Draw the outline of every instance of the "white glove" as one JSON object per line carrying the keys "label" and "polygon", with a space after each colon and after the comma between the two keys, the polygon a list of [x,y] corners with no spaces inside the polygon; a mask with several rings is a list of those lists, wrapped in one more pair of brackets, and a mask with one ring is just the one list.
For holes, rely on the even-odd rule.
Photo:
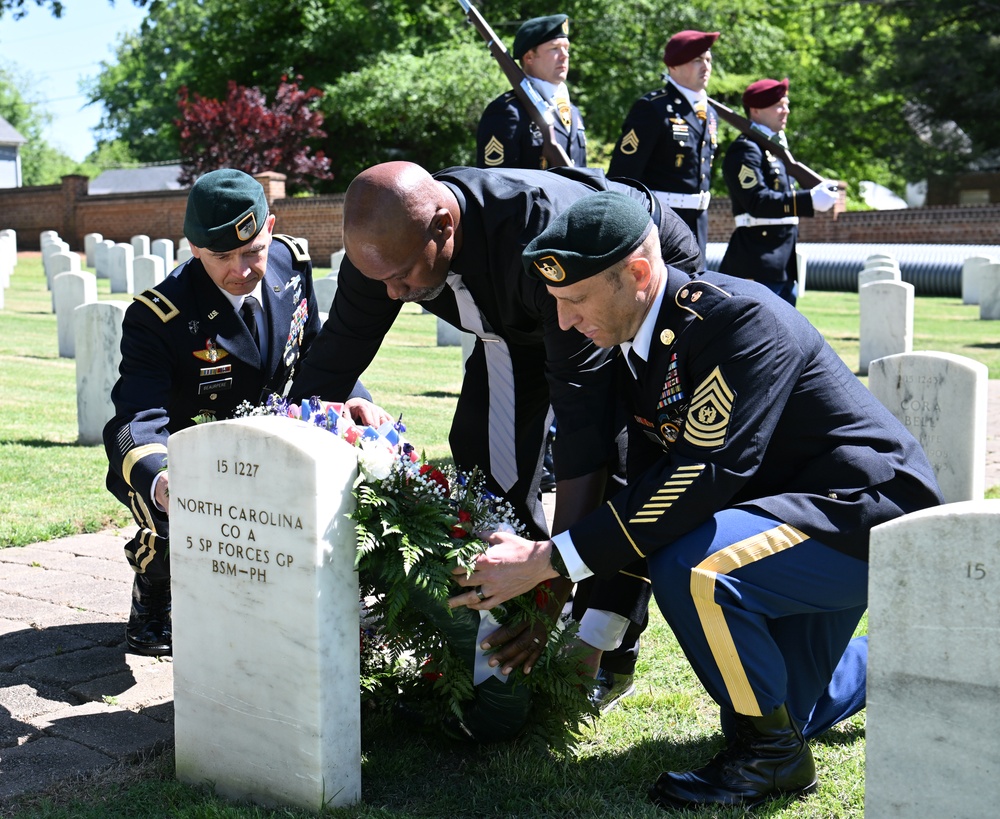
{"label": "white glove", "polygon": [[811,197],[814,210],[818,212],[824,212],[830,209],[837,202],[838,196],[838,185],[836,182],[825,180],[810,190]]}

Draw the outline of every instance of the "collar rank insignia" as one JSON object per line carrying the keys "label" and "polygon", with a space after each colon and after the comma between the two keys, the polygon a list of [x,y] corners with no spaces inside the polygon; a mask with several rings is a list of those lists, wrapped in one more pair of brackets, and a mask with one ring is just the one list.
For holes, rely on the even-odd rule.
{"label": "collar rank insignia", "polygon": [[210,338],[205,341],[205,349],[193,351],[193,355],[200,360],[211,362],[215,362],[229,355],[227,351],[221,348]]}

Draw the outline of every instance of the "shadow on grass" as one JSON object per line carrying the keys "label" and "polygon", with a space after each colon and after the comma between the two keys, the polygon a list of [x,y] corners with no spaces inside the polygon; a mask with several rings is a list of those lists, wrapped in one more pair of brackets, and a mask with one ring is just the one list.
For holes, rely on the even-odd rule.
{"label": "shadow on grass", "polygon": [[89,448],[95,446],[95,444],[84,444],[77,441],[56,441],[40,439],[0,439],[0,446],[8,445],[13,446],[22,446],[36,448],[64,448],[68,447],[73,448]]}
{"label": "shadow on grass", "polygon": [[451,391],[442,391],[438,390],[436,391],[428,391],[418,394],[419,397],[453,399],[458,399],[459,393]]}

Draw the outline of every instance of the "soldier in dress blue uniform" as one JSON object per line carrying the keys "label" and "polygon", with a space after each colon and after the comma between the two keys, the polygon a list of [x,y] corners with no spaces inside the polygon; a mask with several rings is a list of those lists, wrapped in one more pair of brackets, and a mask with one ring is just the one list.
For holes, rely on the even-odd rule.
{"label": "soldier in dress blue uniform", "polygon": [[657,193],[662,203],[674,209],[695,234],[703,254],[707,244],[711,172],[717,141],[718,123],[715,111],[707,102],[707,87],[712,71],[712,47],[720,33],[686,30],[673,35],[666,45],[663,58],[668,70],[668,78],[664,88],[650,92],[635,102],[622,126],[622,134],[613,151],[608,173],[613,177],[630,177],[641,181]]}
{"label": "soldier in dress blue uniform", "polygon": [[816,786],[815,768],[807,740],[864,707],[867,638],[851,639],[867,604],[869,531],[876,525],[943,502],[931,466],[914,437],[868,392],[804,316],[761,285],[710,271],[695,277],[664,264],[649,216],[614,192],[601,192],[572,204],[524,249],[525,269],[545,281],[557,304],[561,328],[579,330],[601,347],[620,345],[620,388],[630,420],[628,485],[603,506],[546,542],[495,533],[470,578],[457,572],[458,583],[474,588],[452,598],[451,604],[487,610],[544,579],[561,575],[575,579],[612,574],[641,555],[647,560],[656,600],[702,684],[720,707],[727,746],[705,766],[691,772],[661,774],[648,796],[660,806],[753,805],[783,793],[807,792]]}
{"label": "soldier in dress blue uniform", "polygon": [[[664,208],[641,183],[609,180],[599,169],[559,168],[549,170],[449,168],[432,175],[413,163],[391,162],[369,168],[351,182],[345,201],[344,230],[347,251],[329,317],[293,384],[292,397],[317,394],[338,401],[373,359],[405,302],[417,302],[442,319],[479,337],[466,364],[449,440],[457,467],[485,471],[488,489],[511,502],[520,519],[538,537],[548,530],[538,491],[543,444],[554,412],[560,426],[554,450],[557,481],[554,528],[559,531],[601,500],[608,461],[618,464],[619,450],[609,451],[617,424],[612,412],[613,367],[608,353],[577,332],[559,328],[554,302],[542,283],[524,276],[520,252],[565,206],[598,190],[613,189],[637,199],[661,225],[662,252],[685,270],[699,271],[704,265],[693,236],[676,214]],[[637,572],[621,573],[591,594],[591,611],[609,612],[609,618],[583,633],[596,647],[615,649],[626,632],[643,628],[650,588],[642,565]],[[541,653],[530,631],[513,636],[493,657],[500,663],[531,668]],[[610,669],[622,683],[600,702],[607,705],[631,685],[634,656]],[[509,359],[510,374],[505,378],[499,367]],[[588,630],[596,619],[592,613],[585,624]]]}
{"label": "soldier in dress blue uniform", "polygon": [[[586,137],[582,117],[577,107],[571,103],[565,80],[569,69],[569,22],[565,14],[528,19],[516,32],[511,55],[521,62],[523,70],[542,97],[552,103],[559,115],[555,119],[554,134],[574,166],[586,166]],[[542,154],[543,136],[512,90],[494,99],[485,110],[478,125],[476,166],[483,168],[499,167],[531,169],[545,169],[549,165]]]}
{"label": "soldier in dress blue uniform", "polygon": [[[225,169],[203,175],[190,191],[183,230],[194,256],[174,270],[160,285],[137,296],[124,315],[122,329],[120,376],[111,394],[116,413],[103,430],[109,465],[107,488],[131,511],[140,529],[124,549],[135,574],[126,642],[132,651],[150,656],[172,653],[169,560],[169,474],[166,469],[168,435],[194,424],[196,415],[226,419],[243,400],[256,405],[273,392],[286,395],[299,361],[318,332],[321,324],[312,284],[312,264],[303,244],[291,237],[273,234],[275,216],[269,213],[264,189],[255,179],[240,171]],[[366,400],[371,397],[358,383],[352,396],[352,412],[363,422],[387,420],[383,412]]]}
{"label": "soldier in dress blue uniform", "polygon": [[[740,135],[728,149],[723,164],[724,177],[731,196],[736,225],[719,270],[730,275],[758,281],[795,306],[797,294],[796,244],[799,218],[830,209],[837,199],[836,182],[824,182],[807,191],[797,190],[781,159],[761,147],[745,135]],[[742,96],[744,109],[754,129],[787,149],[784,130],[790,109],[788,95],[789,81],[785,80],[761,79],[749,85]]]}

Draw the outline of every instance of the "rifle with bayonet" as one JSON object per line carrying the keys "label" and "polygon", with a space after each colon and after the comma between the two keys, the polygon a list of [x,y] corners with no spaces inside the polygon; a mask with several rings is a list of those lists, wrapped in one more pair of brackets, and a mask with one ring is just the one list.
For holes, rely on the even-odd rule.
{"label": "rifle with bayonet", "polygon": [[511,56],[504,44],[469,0],[459,0],[460,5],[471,23],[486,41],[492,55],[507,77],[515,94],[541,133],[543,138],[542,153],[550,167],[571,166],[573,163],[562,146],[557,142],[555,137],[553,108],[539,93],[520,67]]}
{"label": "rifle with bayonet", "polygon": [[769,151],[783,161],[789,175],[793,177],[804,188],[812,188],[826,180],[807,166],[795,160],[787,149],[770,139],[760,131],[751,128],[751,121],[738,114],[723,104],[709,97],[708,102],[716,111],[719,117],[735,127],[764,150]]}

